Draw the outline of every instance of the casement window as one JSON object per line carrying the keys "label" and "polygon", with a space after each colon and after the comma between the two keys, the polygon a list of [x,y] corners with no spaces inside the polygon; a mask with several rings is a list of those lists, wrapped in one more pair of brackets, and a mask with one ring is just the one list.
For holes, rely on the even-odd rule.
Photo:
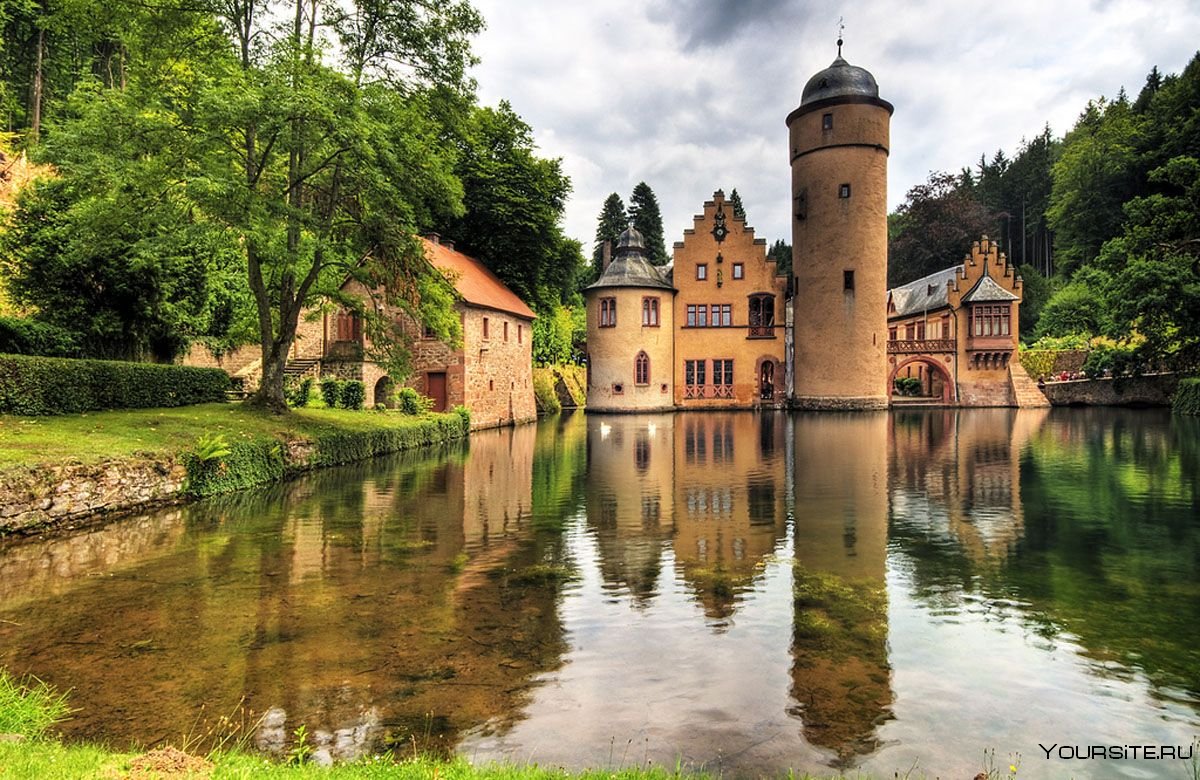
{"label": "casement window", "polygon": [[951,333],[950,315],[943,315],[941,318],[941,324],[940,339],[948,339],[952,338]]}
{"label": "casement window", "polygon": [[744,264],[740,263],[734,263],[732,267],[733,268],[732,275],[733,280],[739,280],[744,278]]}
{"label": "casement window", "polygon": [[916,323],[916,340],[925,340],[926,336],[926,329],[924,320]]}
{"label": "casement window", "polygon": [[842,183],[839,188],[839,199],[847,199],[851,197],[851,185],[848,183]]}
{"label": "casement window", "polygon": [[660,323],[659,312],[660,299],[656,297],[643,298],[642,305],[642,323],[643,327],[658,327]]}
{"label": "casement window", "polygon": [[616,298],[600,298],[600,306],[599,327],[615,327],[616,323]]}
{"label": "casement window", "polygon": [[715,359],[712,361],[713,367],[713,384],[719,386],[733,386],[733,359]]}
{"label": "casement window", "polygon": [[712,325],[715,327],[731,327],[732,323],[731,308],[731,304],[725,304],[721,305],[712,305]]}
{"label": "casement window", "polygon": [[972,307],[971,313],[973,322],[971,331],[973,335],[978,337],[1007,336],[1011,334],[1010,308],[1009,304],[997,304],[993,305],[976,305]]}
{"label": "casement window", "polygon": [[702,360],[687,360],[685,363],[685,385],[692,387],[703,386],[707,384],[706,371],[706,361]]}
{"label": "casement window", "polygon": [[696,271],[696,280],[707,280],[707,264],[697,264]]}
{"label": "casement window", "polygon": [[650,363],[648,355],[643,351],[638,353],[635,360],[635,385],[648,385],[650,381]]}

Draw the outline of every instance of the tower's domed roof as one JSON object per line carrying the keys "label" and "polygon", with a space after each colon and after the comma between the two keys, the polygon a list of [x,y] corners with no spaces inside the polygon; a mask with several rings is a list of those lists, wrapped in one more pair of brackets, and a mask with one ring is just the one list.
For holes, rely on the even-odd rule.
{"label": "tower's domed roof", "polygon": [[598,280],[586,289],[592,289],[608,287],[646,287],[673,290],[673,287],[663,270],[651,264],[646,256],[644,236],[630,225],[619,237],[616,244],[613,260],[600,276]]}
{"label": "tower's domed roof", "polygon": [[879,91],[877,82],[871,73],[863,68],[850,64],[839,54],[830,66],[812,76],[805,85],[802,95],[801,106],[825,99],[847,97],[865,97],[879,99]]}

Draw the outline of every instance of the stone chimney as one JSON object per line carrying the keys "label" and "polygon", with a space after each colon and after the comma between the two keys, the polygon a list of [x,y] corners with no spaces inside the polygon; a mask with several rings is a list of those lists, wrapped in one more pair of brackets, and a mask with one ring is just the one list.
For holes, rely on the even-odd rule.
{"label": "stone chimney", "polygon": [[601,268],[600,273],[603,274],[610,265],[612,257],[612,248],[610,240],[605,240],[602,245]]}
{"label": "stone chimney", "polygon": [[450,250],[454,250],[455,245],[453,240],[441,239],[441,244]]}
{"label": "stone chimney", "polygon": [[424,236],[427,240],[434,244],[440,244],[440,235],[435,232],[430,232]]}

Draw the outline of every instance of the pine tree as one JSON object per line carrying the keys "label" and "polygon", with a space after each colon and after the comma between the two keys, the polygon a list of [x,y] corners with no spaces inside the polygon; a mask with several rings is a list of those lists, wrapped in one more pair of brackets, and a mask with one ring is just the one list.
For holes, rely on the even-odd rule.
{"label": "pine tree", "polygon": [[670,258],[665,247],[664,236],[661,213],[656,197],[650,187],[644,182],[640,182],[632,191],[629,208],[629,216],[634,226],[642,235],[645,243],[647,256],[651,263],[658,266],[666,265]]}
{"label": "pine tree", "polygon": [[620,235],[626,228],[628,223],[624,204],[618,194],[614,192],[607,197],[598,218],[593,255],[593,262],[598,272],[603,252],[603,245],[605,241],[610,241],[614,249]]}
{"label": "pine tree", "polygon": [[729,199],[734,215],[741,218],[744,222],[746,219],[746,213],[740,196],[735,187],[732,191]]}

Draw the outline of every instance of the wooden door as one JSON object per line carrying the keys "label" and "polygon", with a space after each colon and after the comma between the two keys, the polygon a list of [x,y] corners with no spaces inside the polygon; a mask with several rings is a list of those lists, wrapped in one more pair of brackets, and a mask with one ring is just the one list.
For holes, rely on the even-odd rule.
{"label": "wooden door", "polygon": [[445,372],[431,372],[426,375],[426,387],[427,395],[434,400],[433,411],[438,412],[444,412],[447,408],[447,376]]}

